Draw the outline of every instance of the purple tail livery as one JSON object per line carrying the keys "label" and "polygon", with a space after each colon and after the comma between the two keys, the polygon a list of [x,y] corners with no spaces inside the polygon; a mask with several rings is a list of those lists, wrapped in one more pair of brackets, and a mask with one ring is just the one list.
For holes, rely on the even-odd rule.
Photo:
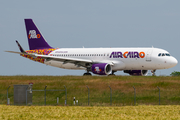
{"label": "purple tail livery", "polygon": [[44,49],[53,48],[50,46],[49,45],[43,37],[42,35],[34,23],[32,19],[25,19],[25,23],[26,27],[27,36],[29,44],[29,48],[30,50],[39,49]]}

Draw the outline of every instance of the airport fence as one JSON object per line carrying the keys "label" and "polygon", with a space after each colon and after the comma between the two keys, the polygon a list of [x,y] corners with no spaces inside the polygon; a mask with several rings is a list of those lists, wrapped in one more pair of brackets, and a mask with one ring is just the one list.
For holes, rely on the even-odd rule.
{"label": "airport fence", "polygon": [[[179,105],[180,103],[180,92],[173,93],[175,92],[170,89],[167,89],[158,87],[158,86],[152,89],[146,89],[145,87],[133,86],[129,87],[129,90],[117,90],[117,89],[113,91],[113,89],[111,86],[107,86],[107,88],[106,89],[102,89],[98,91],[86,85],[87,86],[82,86],[82,89],[70,89],[72,88],[67,89],[65,85],[63,89],[50,89],[49,90],[47,86],[43,87],[45,88],[40,90],[30,89],[31,90],[26,89],[26,101],[25,105],[52,105],[57,106],[55,105],[64,106],[115,106],[121,106],[140,105]],[[9,91],[10,85],[7,89],[7,100],[6,104],[13,105],[14,105],[13,100],[14,97],[12,89]],[[27,103],[28,100],[27,93],[32,93],[32,102],[31,104]],[[71,94],[68,94],[68,91],[71,91]]]}

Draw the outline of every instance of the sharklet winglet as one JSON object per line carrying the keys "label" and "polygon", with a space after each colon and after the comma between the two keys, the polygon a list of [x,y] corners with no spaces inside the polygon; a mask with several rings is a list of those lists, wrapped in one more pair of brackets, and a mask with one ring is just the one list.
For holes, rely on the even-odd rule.
{"label": "sharklet winglet", "polygon": [[26,53],[17,40],[16,41],[16,42],[19,48],[22,53]]}

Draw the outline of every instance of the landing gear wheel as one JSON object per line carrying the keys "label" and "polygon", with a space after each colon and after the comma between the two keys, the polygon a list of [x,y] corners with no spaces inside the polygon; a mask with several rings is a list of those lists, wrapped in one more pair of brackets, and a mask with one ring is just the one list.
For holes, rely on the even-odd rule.
{"label": "landing gear wheel", "polygon": [[91,73],[84,73],[83,76],[92,76]]}
{"label": "landing gear wheel", "polygon": [[107,76],[117,76],[114,74],[110,74]]}

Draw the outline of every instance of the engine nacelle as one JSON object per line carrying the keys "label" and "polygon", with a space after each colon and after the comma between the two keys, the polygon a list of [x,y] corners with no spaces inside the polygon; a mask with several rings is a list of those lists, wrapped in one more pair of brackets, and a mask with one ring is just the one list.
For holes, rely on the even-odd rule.
{"label": "engine nacelle", "polygon": [[134,76],[146,76],[148,74],[148,70],[124,70],[124,73],[127,73]]}
{"label": "engine nacelle", "polygon": [[103,75],[108,75],[112,72],[112,68],[111,65],[110,65],[106,63],[100,63],[96,64],[93,64],[91,68],[91,70],[94,74]]}

